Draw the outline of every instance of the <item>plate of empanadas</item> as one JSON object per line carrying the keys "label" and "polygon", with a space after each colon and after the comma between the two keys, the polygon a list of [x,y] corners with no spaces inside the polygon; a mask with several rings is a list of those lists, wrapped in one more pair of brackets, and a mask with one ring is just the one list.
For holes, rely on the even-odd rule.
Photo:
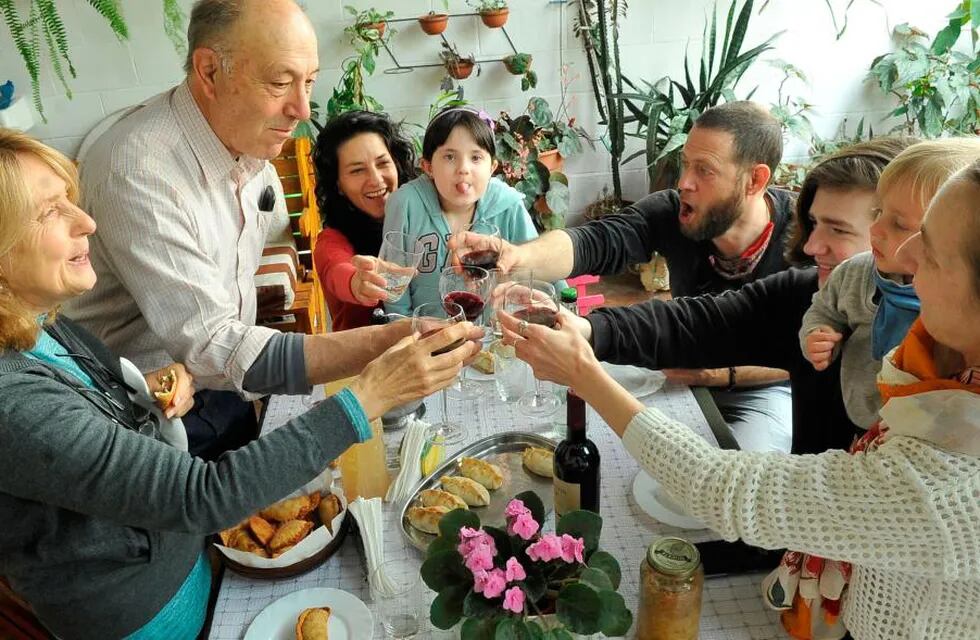
{"label": "plate of empanadas", "polygon": [[262,509],[236,525],[220,532],[215,545],[223,555],[227,566],[238,573],[251,577],[268,578],[280,578],[300,574],[324,562],[342,543],[348,529],[346,502],[340,491],[332,488],[332,474],[328,472],[299,491]]}
{"label": "plate of empanadas", "polygon": [[511,498],[524,491],[533,490],[541,497],[550,512],[553,499],[553,481],[550,473],[555,443],[537,433],[509,432],[490,436],[468,446],[421,481],[405,504],[402,513],[402,531],[413,545],[423,551],[439,532],[439,523],[443,516],[455,509],[470,509],[479,514],[482,523],[497,526],[505,526],[504,509]]}
{"label": "plate of empanadas", "polygon": [[244,640],[362,640],[374,637],[374,624],[372,614],[363,601],[347,591],[331,588],[311,588],[291,593],[275,601],[260,612],[254,619],[244,635]]}

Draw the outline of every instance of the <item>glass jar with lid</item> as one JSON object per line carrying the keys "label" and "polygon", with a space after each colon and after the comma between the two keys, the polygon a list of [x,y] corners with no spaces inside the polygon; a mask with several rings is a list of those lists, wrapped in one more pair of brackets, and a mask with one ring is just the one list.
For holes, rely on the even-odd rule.
{"label": "glass jar with lid", "polygon": [[673,536],[657,540],[651,544],[641,565],[640,590],[640,605],[637,622],[637,640],[697,640],[698,636],[704,576],[699,553],[696,547],[688,541]]}

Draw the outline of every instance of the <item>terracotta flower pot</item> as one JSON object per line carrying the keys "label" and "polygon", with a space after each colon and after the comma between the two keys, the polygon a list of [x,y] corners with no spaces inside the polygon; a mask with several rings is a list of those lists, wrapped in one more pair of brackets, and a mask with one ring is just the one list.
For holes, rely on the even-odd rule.
{"label": "terracotta flower pot", "polygon": [[509,8],[501,8],[480,13],[481,19],[487,28],[500,28],[506,23],[509,15]]}
{"label": "terracotta flower pot", "polygon": [[460,60],[453,63],[447,63],[446,68],[449,75],[455,79],[460,80],[468,78],[472,73],[475,66],[475,62],[468,60]]}
{"label": "terracotta flower pot", "polygon": [[357,27],[362,33],[373,29],[377,31],[376,39],[381,39],[384,35],[387,24],[386,22],[381,21],[379,22],[366,23],[357,25]]}
{"label": "terracotta flower pot", "polygon": [[446,30],[448,23],[449,14],[429,14],[418,17],[419,25],[425,33],[429,35],[436,35],[440,34]]}
{"label": "terracotta flower pot", "polygon": [[547,168],[549,172],[562,171],[564,166],[564,160],[557,149],[553,149],[540,153],[539,154],[537,160]]}

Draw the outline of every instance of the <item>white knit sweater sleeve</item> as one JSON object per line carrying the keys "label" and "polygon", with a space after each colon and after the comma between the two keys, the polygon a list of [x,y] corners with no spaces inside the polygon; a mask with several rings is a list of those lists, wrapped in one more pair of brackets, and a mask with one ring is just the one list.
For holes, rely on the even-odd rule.
{"label": "white knit sweater sleeve", "polygon": [[768,548],[788,548],[866,566],[943,579],[977,578],[980,574],[980,459],[946,452],[911,437],[894,437],[872,452],[853,455],[838,450],[816,455],[793,456],[779,453],[726,451],[715,448],[684,425],[669,418],[653,407],[635,415],[622,438],[627,451],[693,515],[730,541],[739,538],[752,545]]}

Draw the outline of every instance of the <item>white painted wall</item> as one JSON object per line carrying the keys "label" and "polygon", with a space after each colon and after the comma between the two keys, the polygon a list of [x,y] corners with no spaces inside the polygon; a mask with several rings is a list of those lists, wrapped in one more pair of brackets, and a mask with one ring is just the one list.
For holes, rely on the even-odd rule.
{"label": "white painted wall", "polygon": [[[879,121],[894,105],[865,79],[872,58],[891,49],[890,33],[893,26],[906,21],[935,34],[956,1],[888,0],[855,0],[846,34],[837,42],[825,0],[771,0],[763,13],[754,15],[744,48],[756,45],[774,32],[785,30],[766,59],[781,58],[798,66],[809,76],[810,86],[796,85],[791,90],[816,105],[815,124],[820,135],[831,136],[845,116],[852,126],[862,115],[882,131],[891,126]],[[48,123],[36,126],[30,133],[73,155],[86,132],[110,112],[170,87],[181,79],[181,62],[163,31],[160,0],[131,0],[123,4],[131,34],[130,42],[117,42],[100,16],[83,0],[59,0],[58,4],[69,27],[70,48],[79,77],[72,83],[75,98],[68,101],[49,72],[44,74],[43,91]],[[534,55],[534,67],[540,78],[536,93],[557,105],[561,66],[566,63],[577,78],[571,87],[570,111],[587,130],[595,131],[596,116],[583,53],[571,30],[576,5],[544,0],[511,0],[511,17],[506,28],[518,49]],[[705,14],[711,10],[711,0],[632,0],[620,41],[624,68],[629,76],[654,81],[669,73],[681,79],[685,47],[698,59]],[[394,10],[399,17],[413,17],[441,7],[440,0],[306,0],[307,10],[319,33],[322,73],[313,97],[324,104],[339,75],[339,64],[351,51],[341,32],[348,19],[341,5]],[[394,64],[383,52],[378,71],[367,86],[392,115],[422,124],[443,73],[437,69],[424,69],[400,76],[380,73]],[[518,78],[507,74],[500,63],[483,64],[482,75],[465,80],[466,96],[492,113],[504,109],[521,111],[532,93],[521,93]],[[609,181],[608,155],[600,148],[568,160],[566,168],[572,183],[573,211],[583,208]],[[476,17],[452,19],[447,34],[464,53],[474,52],[480,60],[510,53],[501,32],[485,29]],[[403,64],[437,62],[439,39],[424,35],[414,22],[399,23],[392,47]],[[755,100],[775,101],[779,71],[761,62],[748,72],[736,92],[740,97],[758,84]],[[27,73],[4,28],[0,44],[0,83],[12,78],[22,92],[29,93]],[[624,184],[628,197],[637,198],[647,191],[641,159],[624,167]],[[805,152],[798,143],[787,146],[787,157],[798,157]],[[468,11],[464,0],[450,0],[450,11]],[[830,0],[841,15],[847,0]],[[191,0],[181,2],[188,10]]]}

